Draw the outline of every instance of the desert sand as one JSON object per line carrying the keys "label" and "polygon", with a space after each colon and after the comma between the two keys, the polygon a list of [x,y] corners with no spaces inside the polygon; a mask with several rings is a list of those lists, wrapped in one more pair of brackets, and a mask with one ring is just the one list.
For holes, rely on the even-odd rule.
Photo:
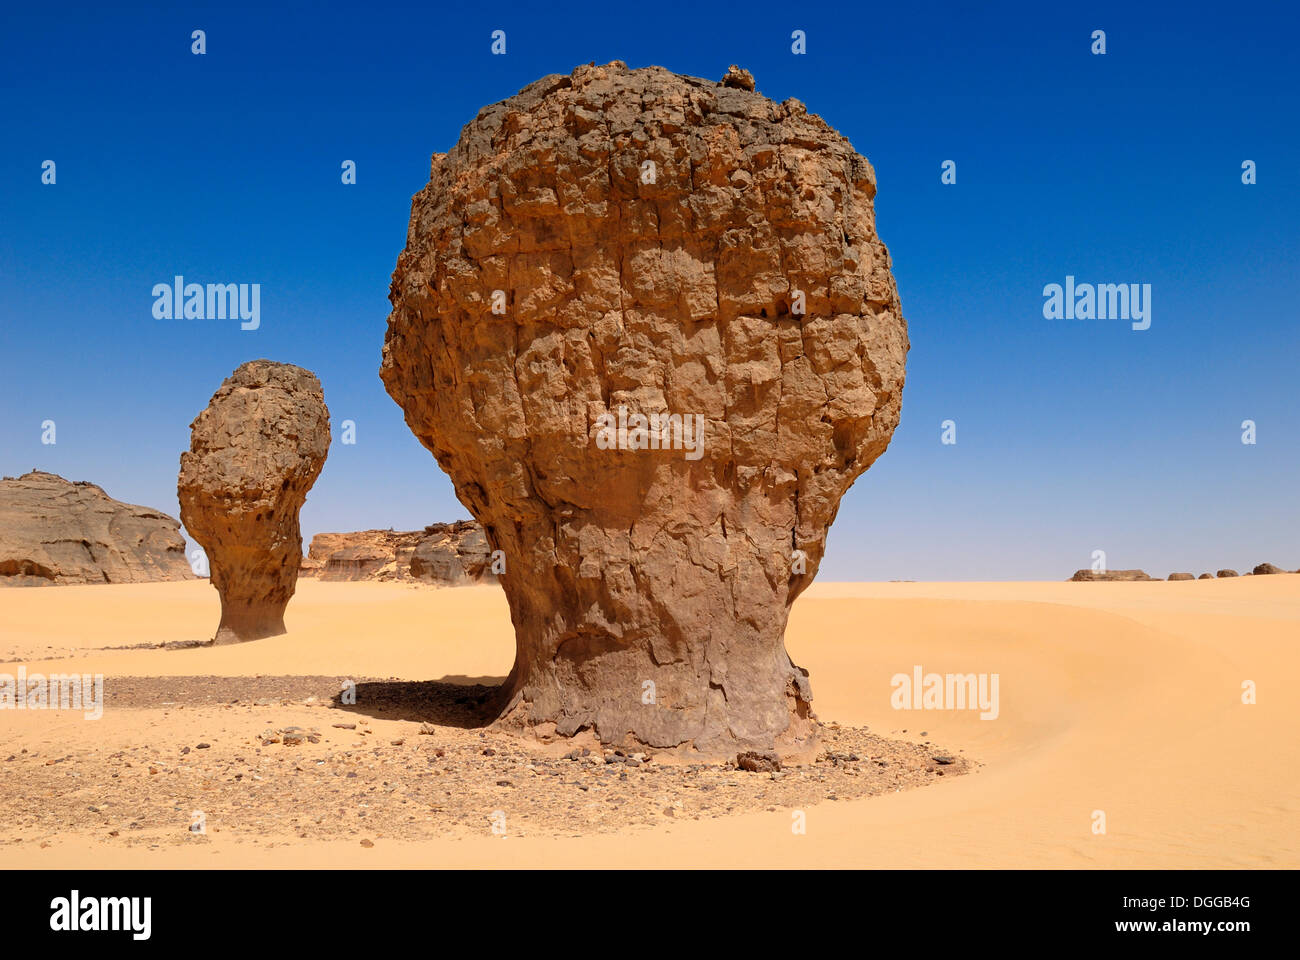
{"label": "desert sand", "polygon": [[[794,833],[788,806],[725,814],[726,801],[683,801],[680,816],[577,823],[563,835],[492,835],[490,824],[452,829],[408,815],[419,835],[362,837],[319,815],[308,832],[294,825],[294,809],[258,806],[257,763],[296,783],[310,780],[317,751],[355,748],[361,760],[398,740],[410,777],[427,777],[418,751],[479,735],[451,727],[423,736],[414,717],[362,716],[329,705],[327,684],[338,676],[478,684],[498,683],[513,662],[514,639],[503,592],[495,586],[442,589],[401,584],[301,582],[286,615],[288,634],[243,644],[192,649],[118,648],[208,638],[219,600],[207,581],[0,590],[0,671],[103,673],[108,686],[145,691],[89,721],[77,712],[0,710],[0,855],[10,867],[284,867],[593,866],[616,867],[1300,867],[1300,702],[1287,682],[1300,671],[1300,574],[1209,581],[1110,583],[829,583],[813,585],[794,605],[786,641],[794,661],[809,670],[819,719],[916,745],[919,757],[940,747],[969,766],[966,776],[925,777],[922,788],[820,802],[806,808],[806,834]],[[981,720],[977,711],[894,710],[889,679],[917,665],[927,672],[999,674],[998,718]],[[185,766],[220,750],[238,751],[250,776],[223,780],[221,790],[249,790],[245,815],[191,836],[184,825],[209,786]],[[177,835],[166,842],[134,842],[115,800],[133,795],[122,783],[149,785],[152,800],[175,810]],[[257,755],[249,737],[293,726],[319,730],[325,742],[267,746]],[[720,793],[777,789],[765,774],[718,774]],[[379,814],[410,786],[382,781],[365,802]],[[523,766],[502,802],[507,813],[529,803]],[[74,802],[90,812],[62,825],[47,815]],[[1257,684],[1257,704],[1242,704],[1243,680]],[[150,679],[203,676],[207,687]],[[294,687],[292,696],[265,695],[266,684]],[[1105,812],[1106,834],[1092,830],[1097,810]],[[122,765],[117,778],[103,772],[114,755]],[[487,733],[484,743],[509,743],[504,734]],[[30,795],[37,770],[44,795]],[[335,728],[346,720],[370,731]]]}

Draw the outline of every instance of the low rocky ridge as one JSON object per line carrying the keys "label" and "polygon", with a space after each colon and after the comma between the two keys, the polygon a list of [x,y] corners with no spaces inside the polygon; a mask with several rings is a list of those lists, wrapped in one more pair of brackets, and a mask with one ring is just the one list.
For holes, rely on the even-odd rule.
{"label": "low rocky ridge", "polygon": [[1097,581],[1149,581],[1154,579],[1141,570],[1117,570],[1097,571],[1089,569],[1081,569],[1076,571],[1069,580],[1074,582]]}
{"label": "low rocky ridge", "polygon": [[420,531],[369,530],[350,533],[321,533],[313,537],[299,576],[314,576],[323,581],[355,581],[362,580],[407,581],[456,586],[493,581],[490,550],[481,525],[473,521],[431,524]]}
{"label": "low rocky ridge", "polygon": [[[1087,569],[1079,569],[1070,577],[1068,582],[1114,581],[1150,581],[1157,580],[1139,569],[1098,571]],[[1199,577],[1187,572],[1175,572],[1168,575],[1167,581],[1183,581],[1238,577],[1237,571],[1229,568],[1219,570],[1216,574],[1202,573]],[[1271,563],[1261,563],[1244,576],[1283,574],[1289,572]]]}
{"label": "low rocky ridge", "polygon": [[34,470],[19,477],[5,477],[0,483],[0,585],[24,586],[193,580],[178,520],[158,510],[117,501],[94,483],[69,481],[55,474]]}

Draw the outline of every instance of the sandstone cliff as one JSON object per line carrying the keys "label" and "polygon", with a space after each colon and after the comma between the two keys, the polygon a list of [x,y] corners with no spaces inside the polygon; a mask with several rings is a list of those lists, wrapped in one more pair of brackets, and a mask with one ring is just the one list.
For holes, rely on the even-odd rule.
{"label": "sandstone cliff", "polygon": [[69,481],[52,473],[33,471],[18,478],[6,477],[0,482],[0,585],[41,585],[144,582],[193,579],[179,520],[159,511],[116,501],[94,483]]}
{"label": "sandstone cliff", "polygon": [[313,537],[300,575],[316,577],[324,581],[381,580],[409,581],[452,586],[494,581],[490,568],[490,552],[481,526],[472,520],[447,524],[433,524],[420,531],[371,530],[348,533],[321,533]]}

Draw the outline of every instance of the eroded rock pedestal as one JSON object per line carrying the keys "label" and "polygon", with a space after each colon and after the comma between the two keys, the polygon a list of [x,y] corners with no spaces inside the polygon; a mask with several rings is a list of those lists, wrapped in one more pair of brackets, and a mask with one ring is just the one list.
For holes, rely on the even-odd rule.
{"label": "eroded rock pedestal", "polygon": [[[874,230],[874,171],[849,143],[797,101],[771,103],[740,70],[718,83],[615,63],[545,78],[478,114],[449,153],[433,155],[430,182],[413,200],[407,245],[396,266],[381,376],[417,436],[432,452],[507,563],[502,579],[517,633],[517,657],[503,694],[502,723],[565,736],[589,729],[603,741],[734,754],[738,748],[799,752],[815,734],[808,677],[785,653],[783,635],[791,602],[813,579],[843,491],[884,451],[899,417],[908,339],[887,252]],[[678,431],[644,449],[636,415],[702,417],[702,443]]]}
{"label": "eroded rock pedestal", "polygon": [[259,359],[242,365],[220,386],[207,407],[191,424],[191,449],[182,455],[178,489],[183,526],[205,548],[213,584],[221,595],[222,615],[215,639],[217,643],[251,640],[285,633],[283,614],[294,591],[303,551],[298,514],[324,463],[330,443],[329,416],[318,379],[309,370]]}

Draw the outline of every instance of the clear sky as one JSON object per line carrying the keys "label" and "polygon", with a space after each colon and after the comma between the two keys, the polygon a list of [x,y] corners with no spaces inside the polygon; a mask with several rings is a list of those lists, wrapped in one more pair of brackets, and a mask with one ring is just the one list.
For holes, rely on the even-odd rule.
{"label": "clear sky", "polygon": [[[259,356],[303,365],[320,375],[336,431],[328,462],[302,513],[303,533],[376,527],[407,529],[468,516],[430,454],[417,443],[378,378],[390,275],[405,240],[410,198],[427,180],[430,153],[447,150],[477,111],[544,75],[614,58],[717,80],[732,62],[749,69],[769,98],[797,97],[849,138],[878,171],[877,229],[890,250],[912,342],[901,424],[887,453],[847,493],[830,537],[821,579],[1063,579],[1104,548],[1109,566],[1199,572],[1268,561],[1300,568],[1300,268],[1300,82],[1295,4],[656,3],[313,4],[6,5],[0,46],[0,474],[39,468],[98,483],[116,498],[179,513],[174,485],[190,422],[236,365]],[[179,274],[193,281],[261,283],[261,328],[244,332],[236,320],[155,320],[151,288]],[[1151,327],[1140,332],[1120,319],[1045,319],[1043,288],[1070,275],[1082,282],[1151,284]],[[356,421],[356,445],[338,442],[342,420]],[[506,30],[506,55],[491,54],[491,31]],[[341,184],[342,161],[356,161],[357,184]],[[957,443],[941,444],[941,422],[955,421]],[[806,55],[791,52],[793,30],[806,31]],[[206,31],[206,54],[191,53],[193,30]],[[956,184],[940,183],[943,161],[956,162]],[[1256,422],[1256,444],[1242,444],[1242,421]],[[56,444],[41,443],[44,420],[56,422]],[[1091,53],[1096,29],[1106,32],[1106,54]],[[55,161],[55,184],[42,184],[43,161]],[[1245,160],[1255,161],[1257,183],[1242,184]]]}

